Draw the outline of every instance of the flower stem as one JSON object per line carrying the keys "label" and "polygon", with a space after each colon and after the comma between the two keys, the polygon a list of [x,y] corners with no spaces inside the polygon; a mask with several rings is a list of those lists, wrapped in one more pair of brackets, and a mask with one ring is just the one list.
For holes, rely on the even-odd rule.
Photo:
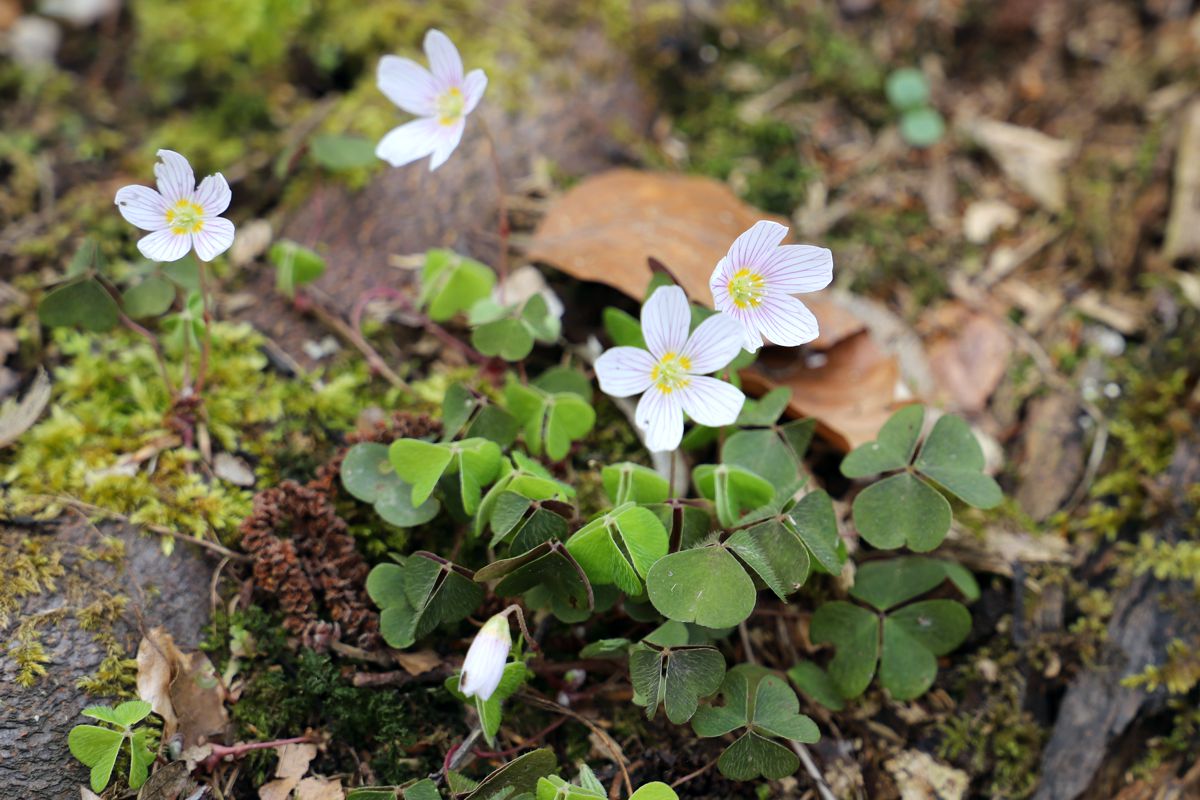
{"label": "flower stem", "polygon": [[196,263],[198,270],[198,279],[202,303],[205,334],[201,352],[195,388],[195,392],[198,396],[202,395],[207,376],[211,348],[213,319],[207,282],[207,273],[206,264],[197,257],[193,251],[192,256]]}
{"label": "flower stem", "polygon": [[481,116],[481,126],[488,145],[497,194],[498,226],[499,252],[498,257],[499,293],[499,301],[502,306],[505,302],[505,285],[508,274],[508,255],[510,228],[507,207],[507,192],[495,139],[490,128]]}
{"label": "flower stem", "polygon": [[325,308],[310,295],[297,292],[293,304],[300,310],[310,313],[344,340],[355,347],[364,357],[372,370],[383,377],[394,387],[411,392],[411,387],[393,370],[388,365],[381,355],[366,339],[355,326],[349,325],[337,315]]}

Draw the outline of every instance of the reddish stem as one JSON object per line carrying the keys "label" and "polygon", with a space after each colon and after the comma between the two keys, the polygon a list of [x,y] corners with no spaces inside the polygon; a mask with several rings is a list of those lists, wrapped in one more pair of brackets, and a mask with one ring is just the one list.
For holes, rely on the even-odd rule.
{"label": "reddish stem", "polygon": [[407,313],[415,317],[422,328],[447,346],[457,349],[469,359],[482,366],[489,364],[491,360],[451,333],[414,307],[408,297],[397,289],[387,286],[376,286],[362,293],[356,302],[351,314],[351,326],[356,331],[361,331],[362,318],[367,304],[374,299],[386,299],[394,301]]}
{"label": "reddish stem", "polygon": [[257,750],[269,749],[291,744],[310,743],[314,741],[306,736],[263,742],[238,743],[231,746],[227,746],[216,743],[210,743],[211,754],[200,763],[206,771],[212,771],[221,760],[228,758],[238,758],[249,752]]}
{"label": "reddish stem", "polygon": [[505,303],[504,293],[506,280],[508,275],[508,251],[510,232],[510,227],[508,218],[506,189],[496,143],[493,135],[489,127],[481,116],[481,126],[489,147],[489,152],[497,193],[499,246],[498,267],[501,306]]}

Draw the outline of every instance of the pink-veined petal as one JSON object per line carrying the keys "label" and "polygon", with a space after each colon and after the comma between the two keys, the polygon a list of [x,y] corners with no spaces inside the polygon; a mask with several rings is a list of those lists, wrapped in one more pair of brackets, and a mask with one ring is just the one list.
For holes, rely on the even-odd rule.
{"label": "pink-veined petal", "polygon": [[727,295],[714,292],[714,304],[716,309],[734,319],[740,327],[741,347],[751,353],[757,352],[761,347],[763,343],[755,316],[757,311],[753,309],[739,309]]}
{"label": "pink-veined petal", "polygon": [[758,222],[748,230],[737,237],[728,253],[729,268],[735,271],[742,268],[754,268],[761,269],[775,248],[781,243],[788,233],[788,228],[776,222],[763,220]]}
{"label": "pink-veined petal", "polygon": [[174,151],[162,149],[157,151],[157,155],[160,160],[154,167],[158,190],[168,205],[173,205],[182,199],[191,199],[196,186],[193,170],[186,158]]}
{"label": "pink-veined petal", "polygon": [[377,86],[385,96],[404,111],[420,116],[433,116],[435,112],[435,102],[438,91],[437,85],[431,72],[413,60],[388,54],[380,60],[377,70]]}
{"label": "pink-veined petal", "polygon": [[437,141],[431,155],[430,166],[431,172],[441,166],[449,157],[457,147],[461,140],[465,127],[465,119],[461,116],[449,125],[438,123]]}
{"label": "pink-veined petal", "polygon": [[144,257],[154,262],[170,262],[180,260],[192,247],[192,235],[187,233],[177,234],[168,228],[150,234],[137,241],[137,247]]}
{"label": "pink-veined petal", "polygon": [[155,231],[165,229],[168,223],[166,218],[167,206],[162,196],[157,191],[144,186],[132,185],[121,188],[115,196],[115,203],[124,218],[142,230]]}
{"label": "pink-veined petal", "polygon": [[665,393],[652,386],[640,399],[635,412],[635,422],[643,434],[646,447],[652,452],[670,451],[679,447],[683,433],[683,416],[677,392]]}
{"label": "pink-veined petal", "polygon": [[678,286],[664,286],[657,289],[643,306],[641,313],[641,324],[644,337],[650,352],[656,359],[660,359],[667,353],[680,353],[687,341],[691,317],[691,313],[685,292]]}
{"label": "pink-veined petal", "polygon": [[439,30],[432,29],[427,32],[424,41],[424,49],[430,64],[430,69],[440,91],[455,86],[461,86],[464,75],[463,65],[457,48],[449,38]]}
{"label": "pink-veined petal", "polygon": [[700,375],[712,373],[728,365],[741,352],[743,340],[742,327],[736,319],[724,313],[717,313],[702,321],[689,338],[682,352],[690,360],[689,373]]}
{"label": "pink-veined petal", "polygon": [[819,333],[818,322],[813,314],[801,301],[787,294],[774,294],[767,297],[755,311],[754,317],[762,334],[773,344],[780,346],[797,346],[815,340]]}
{"label": "pink-veined petal", "polygon": [[682,409],[697,423],[712,427],[717,427],[733,424],[740,413],[745,400],[744,394],[731,384],[713,377],[695,376],[690,379],[689,384],[678,392]]}
{"label": "pink-veined petal", "polygon": [[193,201],[202,207],[205,217],[216,217],[227,209],[231,200],[231,190],[225,178],[219,173],[205,177],[201,182],[193,195]]}
{"label": "pink-veined petal", "polygon": [[651,385],[651,373],[657,363],[649,352],[638,347],[620,346],[605,351],[595,362],[595,372],[602,391],[611,397],[629,397],[646,391]]}
{"label": "pink-veined petal", "polygon": [[212,217],[204,220],[201,230],[192,234],[193,242],[197,256],[203,261],[207,262],[224,252],[232,245],[235,237],[235,227],[229,220],[221,217]]}
{"label": "pink-veined petal", "polygon": [[437,147],[439,140],[438,135],[439,121],[431,118],[421,118],[397,127],[384,136],[378,144],[376,150],[376,155],[395,167],[403,166],[430,154]]}
{"label": "pink-veined petal", "polygon": [[761,272],[769,292],[802,293],[818,291],[828,286],[833,278],[833,259],[831,251],[825,248],[809,245],[786,245],[777,248],[768,258]]}
{"label": "pink-veined petal", "polygon": [[488,84],[487,76],[482,69],[476,69],[469,72],[465,77],[462,88],[464,99],[463,114],[469,114],[474,110],[483,96]]}
{"label": "pink-veined petal", "polygon": [[722,257],[711,274],[709,284],[714,297],[714,302],[718,300],[718,295],[723,295],[724,299],[728,297],[728,284],[734,270],[730,267],[730,259],[727,257]]}

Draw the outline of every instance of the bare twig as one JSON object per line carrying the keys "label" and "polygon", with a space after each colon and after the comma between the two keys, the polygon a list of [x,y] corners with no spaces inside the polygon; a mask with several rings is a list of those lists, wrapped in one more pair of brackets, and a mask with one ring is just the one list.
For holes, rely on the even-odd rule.
{"label": "bare twig", "polygon": [[73,498],[55,495],[39,495],[38,497],[69,506],[83,513],[97,515],[163,535],[194,544],[232,561],[243,563],[251,561],[249,556],[229,549],[217,543],[188,534],[178,532],[164,526],[149,524],[141,524],[132,522],[129,517],[114,510],[101,507]]}
{"label": "bare twig", "polygon": [[633,795],[633,786],[623,756],[619,747],[606,732],[581,715],[553,701],[527,691],[522,691],[518,696],[523,700],[548,710],[570,717],[583,724],[595,735],[609,752],[621,772],[628,794]]}
{"label": "bare twig", "polygon": [[337,315],[327,309],[310,294],[302,295],[298,294],[294,303],[299,309],[310,313],[344,340],[359,350],[373,370],[382,376],[395,387],[408,391],[412,388],[390,367],[374,347],[356,330],[349,325]]}

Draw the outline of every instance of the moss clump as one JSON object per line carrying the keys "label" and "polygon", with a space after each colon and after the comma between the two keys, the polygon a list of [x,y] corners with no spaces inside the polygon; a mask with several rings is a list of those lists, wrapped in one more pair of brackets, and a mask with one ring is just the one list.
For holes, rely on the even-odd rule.
{"label": "moss clump", "polygon": [[[178,446],[163,418],[170,401],[149,345],[121,331],[100,337],[61,330],[55,340],[67,362],[54,373],[55,394],[49,416],[26,434],[4,476],[10,487],[7,498],[14,511],[52,516],[60,510],[55,498],[71,498],[123,514],[137,524],[158,525],[199,536],[232,537],[251,504],[251,492],[209,477],[201,467],[198,452]],[[293,452],[319,453],[330,435],[349,428],[358,412],[372,401],[383,399],[368,390],[366,372],[358,366],[327,380],[314,375],[290,380],[268,370],[259,336],[246,325],[215,325],[209,383],[204,397],[205,424],[216,448],[243,453],[256,460],[261,479],[275,480]]]}

